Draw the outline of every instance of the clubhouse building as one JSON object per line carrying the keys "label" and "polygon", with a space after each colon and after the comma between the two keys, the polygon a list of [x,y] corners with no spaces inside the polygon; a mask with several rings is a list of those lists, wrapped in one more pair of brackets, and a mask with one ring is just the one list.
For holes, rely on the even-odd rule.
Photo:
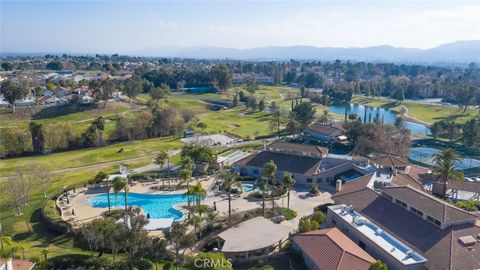
{"label": "clubhouse building", "polygon": [[262,175],[262,171],[263,165],[271,160],[277,165],[277,179],[282,179],[284,171],[291,173],[297,184],[304,185],[308,185],[311,183],[316,183],[321,187],[331,187],[335,185],[336,180],[340,179],[344,182],[348,182],[359,177],[369,173],[374,168],[369,165],[368,159],[343,156],[333,156],[328,154],[328,149],[320,146],[296,144],[280,142],[274,142],[266,146],[261,150],[250,155],[238,161],[233,164],[235,170],[242,176],[251,176],[259,179]]}

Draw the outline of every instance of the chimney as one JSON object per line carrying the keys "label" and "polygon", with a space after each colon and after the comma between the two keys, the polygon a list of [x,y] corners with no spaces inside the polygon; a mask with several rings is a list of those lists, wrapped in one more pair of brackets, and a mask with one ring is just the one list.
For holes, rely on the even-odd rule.
{"label": "chimney", "polygon": [[342,180],[340,179],[339,178],[336,182],[336,190],[337,192],[341,191],[342,187]]}

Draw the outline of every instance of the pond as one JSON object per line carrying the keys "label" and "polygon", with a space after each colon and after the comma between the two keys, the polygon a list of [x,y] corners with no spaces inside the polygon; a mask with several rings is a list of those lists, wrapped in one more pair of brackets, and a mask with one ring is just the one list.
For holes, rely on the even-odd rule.
{"label": "pond", "polygon": [[[433,166],[436,164],[433,160],[433,155],[441,151],[435,148],[423,147],[416,147],[411,149],[411,151],[409,155],[409,159],[428,165]],[[455,168],[463,170],[480,167],[480,160],[465,157],[465,158],[458,162],[454,163]]]}
{"label": "pond", "polygon": [[[394,125],[395,121],[396,121],[397,113],[388,109],[375,107],[370,107],[359,104],[349,103],[351,104],[335,104],[330,106],[329,109],[330,112],[342,115],[346,114],[345,113],[345,107],[347,107],[347,114],[356,113],[363,120],[366,114],[367,122],[373,122],[376,115],[378,113],[385,124],[389,124]],[[428,135],[432,133],[426,125],[410,121],[404,121],[405,128],[409,129],[413,133],[424,134]]]}

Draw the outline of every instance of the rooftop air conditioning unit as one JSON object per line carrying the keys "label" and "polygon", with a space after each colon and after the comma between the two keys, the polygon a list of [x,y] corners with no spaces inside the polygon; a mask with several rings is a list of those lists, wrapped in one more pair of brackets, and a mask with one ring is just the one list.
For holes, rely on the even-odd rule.
{"label": "rooftop air conditioning unit", "polygon": [[408,250],[406,253],[406,255],[409,259],[410,258],[413,256],[413,251],[412,250]]}
{"label": "rooftop air conditioning unit", "polygon": [[353,219],[353,223],[357,225],[364,225],[366,223],[366,219],[362,217],[354,217]]}

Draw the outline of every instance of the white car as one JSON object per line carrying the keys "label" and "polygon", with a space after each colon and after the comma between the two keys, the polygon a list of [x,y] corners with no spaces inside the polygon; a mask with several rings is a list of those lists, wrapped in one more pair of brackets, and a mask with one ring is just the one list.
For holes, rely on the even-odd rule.
{"label": "white car", "polygon": [[475,182],[475,180],[471,178],[467,177],[463,178],[465,179],[465,181],[471,182]]}

